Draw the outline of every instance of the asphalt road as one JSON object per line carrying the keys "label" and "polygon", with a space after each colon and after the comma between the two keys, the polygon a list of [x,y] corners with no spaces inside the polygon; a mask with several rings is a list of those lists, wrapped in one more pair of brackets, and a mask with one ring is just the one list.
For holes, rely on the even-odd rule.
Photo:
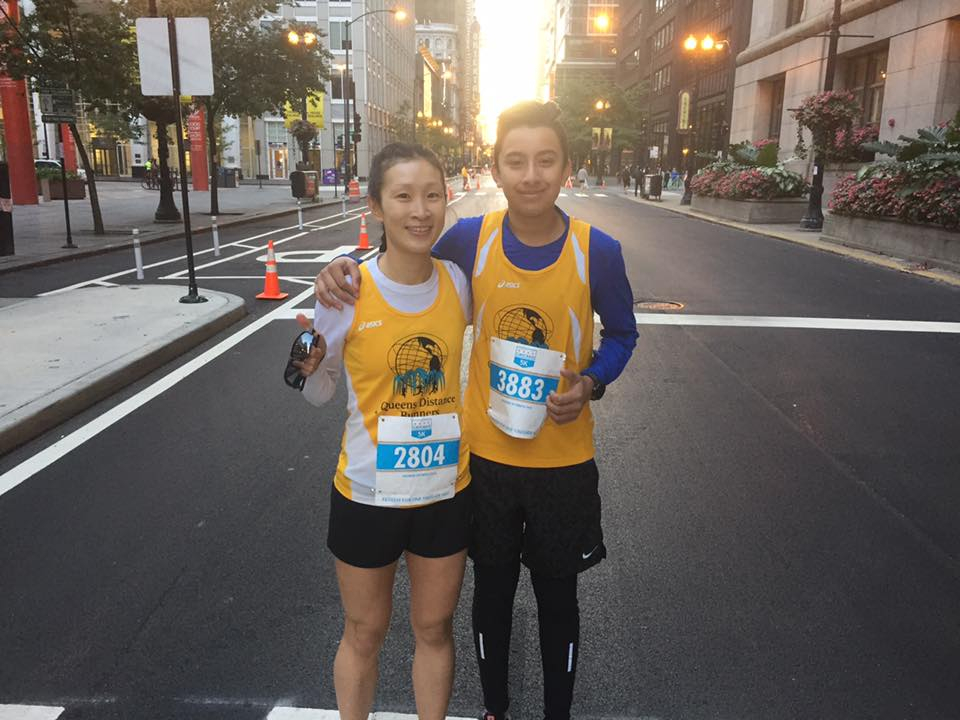
{"label": "asphalt road", "polygon": [[[582,634],[575,717],[739,720],[745,718],[956,718],[960,700],[960,483],[960,335],[887,329],[830,330],[824,319],[960,322],[960,290],[841,257],[693,220],[626,199],[615,189],[581,198],[566,192],[560,205],[619,238],[636,298],[683,303],[670,317],[707,316],[720,321],[657,325],[641,314],[639,348],[624,374],[595,407],[608,560],[581,577]],[[328,250],[355,244],[358,221],[320,220],[306,236],[281,220],[222,233],[225,263],[198,256],[199,285],[248,297],[251,314],[242,324],[0,461],[1,474],[231,335],[275,313],[244,341],[0,498],[0,705],[63,705],[62,718],[265,718],[275,706],[335,709],[331,667],[342,623],[331,558],[324,546],[329,485],[345,413],[344,389],[322,410],[309,406],[284,386],[279,376],[293,333],[295,307],[312,307],[308,296],[286,308],[251,299],[262,288],[262,244],[273,237],[279,252]],[[534,718],[542,711],[535,605],[526,578],[518,594],[513,643],[513,718]],[[400,572],[391,634],[383,653],[377,709],[413,714],[406,583]],[[27,296],[129,270],[131,258],[113,254],[1,277],[4,295]],[[469,630],[470,570],[456,622],[459,662],[450,715],[474,716],[481,706]],[[320,253],[280,256],[281,282],[294,298],[322,264]],[[489,187],[450,206],[450,220],[503,204]],[[806,318],[807,328],[731,322],[742,317]],[[148,281],[177,283],[183,262],[148,269]],[[182,242],[146,247],[147,263],[182,255]],[[129,274],[105,282],[132,282]]]}

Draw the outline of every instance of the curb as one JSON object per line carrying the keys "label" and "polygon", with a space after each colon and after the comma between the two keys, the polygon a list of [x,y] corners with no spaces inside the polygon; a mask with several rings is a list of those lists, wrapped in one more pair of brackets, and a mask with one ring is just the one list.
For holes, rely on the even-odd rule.
{"label": "curb", "polygon": [[960,275],[953,273],[948,270],[918,269],[910,267],[905,260],[897,260],[892,257],[838,243],[821,240],[821,231],[810,232],[810,240],[793,237],[776,231],[762,229],[754,225],[740,223],[693,211],[684,210],[667,205],[662,202],[628,197],[631,201],[657,207],[663,210],[713,224],[732,228],[755,235],[779,240],[838,255],[855,259],[888,269],[945,283],[960,288]]}
{"label": "curb", "polygon": [[162,339],[155,341],[154,347],[145,354],[109,371],[97,379],[74,390],[68,384],[65,396],[44,407],[16,419],[7,427],[0,425],[0,457],[73,417],[145,376],[236,323],[247,315],[245,303],[239,298],[240,304],[185,334],[168,341]]}
{"label": "curb", "polygon": [[[8,266],[0,266],[0,275],[20,270],[36,268],[109,253],[120,250],[129,250],[134,247],[129,232],[123,241],[101,245],[93,248],[79,250],[67,255],[57,255]],[[218,223],[218,229],[243,225],[297,213],[295,206],[290,209],[278,210],[246,216]],[[179,222],[180,230],[167,232],[155,231],[162,234],[146,237],[140,234],[140,245],[144,246],[184,237],[183,224]],[[322,202],[302,207],[304,212],[342,204],[339,199],[331,202]],[[191,227],[191,235],[206,234],[212,232],[212,225]]]}

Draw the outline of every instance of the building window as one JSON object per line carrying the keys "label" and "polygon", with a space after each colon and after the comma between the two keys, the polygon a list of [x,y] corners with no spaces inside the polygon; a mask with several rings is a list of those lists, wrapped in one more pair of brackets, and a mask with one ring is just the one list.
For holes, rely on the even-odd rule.
{"label": "building window", "polygon": [[658,14],[662,12],[670,6],[676,0],[655,0],[655,10]]}
{"label": "building window", "polygon": [[788,0],[786,22],[785,26],[790,27],[799,23],[802,17],[804,9],[804,0]]}
{"label": "building window", "polygon": [[653,92],[658,95],[663,93],[671,85],[671,76],[672,68],[671,64],[667,64],[655,71],[653,78]]}
{"label": "building window", "polygon": [[674,21],[671,20],[654,34],[652,41],[652,49],[655,54],[671,47],[674,39]]}
{"label": "building window", "polygon": [[779,140],[781,132],[783,110],[785,89],[785,78],[782,76],[770,82],[770,114],[768,126],[767,138],[772,139]]}
{"label": "building window", "polygon": [[[345,74],[341,72],[334,72],[331,76],[331,99],[344,100],[343,87],[344,83],[348,87],[352,87],[352,72]],[[351,98],[355,96],[355,86],[352,93]]]}
{"label": "building window", "polygon": [[851,58],[846,62],[845,83],[845,88],[853,92],[863,110],[860,121],[860,125],[879,124],[881,117],[886,76],[888,50],[885,48],[879,51]]}
{"label": "building window", "polygon": [[[587,34],[602,35],[616,34],[616,14],[618,7],[618,3],[607,0],[588,0],[587,13]],[[607,23],[606,27],[602,28],[597,25],[597,20],[601,17],[607,17]]]}
{"label": "building window", "polygon": [[346,40],[346,21],[331,20],[329,23],[329,49],[334,50],[344,50],[343,40]]}

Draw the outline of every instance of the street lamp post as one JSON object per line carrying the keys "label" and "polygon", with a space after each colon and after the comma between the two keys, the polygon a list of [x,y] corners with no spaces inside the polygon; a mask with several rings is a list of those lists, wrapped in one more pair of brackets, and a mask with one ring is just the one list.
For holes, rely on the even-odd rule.
{"label": "street lamp post", "polygon": [[597,117],[599,121],[599,135],[597,149],[597,187],[602,186],[604,173],[604,153],[606,117],[605,112],[610,109],[610,102],[603,99],[598,99],[594,104],[594,108],[597,113]]}
{"label": "street lamp post", "polygon": [[[805,229],[818,230],[822,229],[824,219],[822,209],[823,181],[823,168],[824,164],[822,154],[814,149],[813,175],[806,214],[801,220],[801,227]],[[835,0],[833,12],[828,34],[828,51],[823,88],[824,92],[832,90],[834,86],[836,64],[840,32],[841,0]]]}
{"label": "street lamp post", "polygon": [[[287,40],[289,44],[309,50],[317,41],[317,37],[315,33],[308,31],[304,32],[302,36],[295,30],[290,30],[287,35]],[[302,99],[301,112],[301,117],[304,122],[308,122],[308,95],[305,93]],[[301,150],[302,162],[305,166],[309,164],[309,155],[307,143],[305,142],[301,144]]]}
{"label": "street lamp post", "polygon": [[344,90],[345,123],[344,142],[345,171],[344,178],[345,195],[349,196],[349,184],[352,178],[351,146],[352,120],[350,113],[350,99],[354,85],[350,73],[350,50],[352,49],[351,28],[354,23],[369,15],[380,13],[389,13],[394,15],[395,19],[402,22],[407,16],[406,10],[396,7],[395,8],[370,10],[349,21],[345,25],[345,38],[343,42],[345,53],[345,72],[349,88]]}
{"label": "street lamp post", "polygon": [[684,149],[686,163],[684,183],[684,193],[681,199],[681,205],[690,205],[692,201],[692,189],[691,184],[696,167],[696,153],[698,148],[697,135],[699,129],[696,120],[699,89],[699,78],[701,66],[699,61],[709,57],[725,49],[728,43],[722,40],[715,40],[709,33],[700,38],[692,34],[684,40],[682,47],[691,59],[694,78],[689,100],[689,110],[687,131],[689,138],[688,147]]}

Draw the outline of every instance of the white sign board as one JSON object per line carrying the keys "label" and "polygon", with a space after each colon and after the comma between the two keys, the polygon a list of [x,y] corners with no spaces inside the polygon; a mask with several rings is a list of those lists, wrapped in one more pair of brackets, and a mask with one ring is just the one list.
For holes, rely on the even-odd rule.
{"label": "white sign board", "polygon": [[659,146],[649,146],[649,159],[659,159]]}
{"label": "white sign board", "polygon": [[[208,18],[177,18],[175,22],[180,86],[180,95],[210,96],[214,94],[209,22]],[[173,90],[168,27],[166,18],[137,18],[136,23],[137,41],[142,95],[147,96],[173,96]]]}

